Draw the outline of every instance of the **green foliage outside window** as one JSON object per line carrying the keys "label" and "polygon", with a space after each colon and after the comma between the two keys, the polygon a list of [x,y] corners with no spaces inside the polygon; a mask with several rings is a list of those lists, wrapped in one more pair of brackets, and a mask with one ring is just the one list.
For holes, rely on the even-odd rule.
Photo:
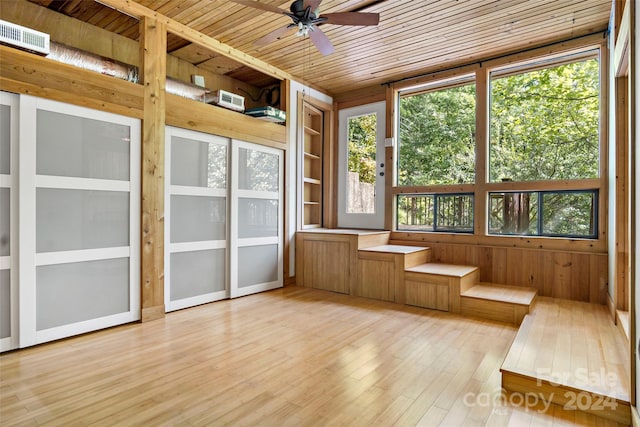
{"label": "green foliage outside window", "polygon": [[[490,182],[512,181],[516,182],[590,179],[599,177],[600,64],[597,58],[544,67],[539,62],[523,72],[513,69],[493,73],[490,84],[490,120],[488,169]],[[475,141],[476,93],[474,83],[427,91],[417,94],[402,94],[399,101],[398,186],[421,186],[475,182]],[[573,192],[539,192],[533,189],[520,193],[493,193],[489,198],[489,234],[551,235],[597,238],[597,191]],[[426,215],[418,197],[398,197],[398,228],[435,231],[434,219]],[[470,223],[456,217],[456,223]]]}
{"label": "green foliage outside window", "polygon": [[598,176],[599,138],[599,67],[597,58],[514,75],[491,79],[490,182],[497,182],[505,178],[515,181],[548,180],[560,180],[594,178]]}
{"label": "green foliage outside window", "polygon": [[377,118],[376,114],[361,115],[363,116],[351,117],[348,120],[348,171],[359,173],[359,182],[364,183],[375,184],[376,162],[376,128]]}
{"label": "green foliage outside window", "polygon": [[419,186],[443,184],[473,183],[475,176],[475,119],[476,97],[474,84],[467,85],[400,97],[398,176],[398,186]]}

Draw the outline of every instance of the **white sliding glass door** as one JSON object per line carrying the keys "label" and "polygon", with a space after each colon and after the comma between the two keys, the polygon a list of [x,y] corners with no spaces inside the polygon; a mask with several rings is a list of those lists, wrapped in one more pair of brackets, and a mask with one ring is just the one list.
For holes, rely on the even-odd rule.
{"label": "white sliding glass door", "polygon": [[165,304],[167,312],[226,298],[227,294],[227,177],[228,139],[188,130],[171,127],[166,127],[166,156],[165,239],[166,243],[165,258]]}
{"label": "white sliding glass door", "polygon": [[140,155],[140,121],[135,119],[27,96],[20,96],[20,261],[20,347],[27,346],[136,320],[140,317],[139,289]]}
{"label": "white sliding glass door", "polygon": [[16,250],[17,246],[16,224],[17,220],[17,159],[18,137],[18,95],[0,92],[0,351],[4,351],[17,348],[18,344],[18,302]]}
{"label": "white sliding glass door", "polygon": [[230,294],[232,298],[281,287],[283,282],[283,151],[241,141],[233,140],[231,208],[231,247]]}
{"label": "white sliding glass door", "polygon": [[165,261],[165,304],[168,311],[180,309],[226,298],[232,298],[281,287],[283,282],[283,151],[271,148],[183,129],[166,127],[166,157],[165,238],[166,242]]}

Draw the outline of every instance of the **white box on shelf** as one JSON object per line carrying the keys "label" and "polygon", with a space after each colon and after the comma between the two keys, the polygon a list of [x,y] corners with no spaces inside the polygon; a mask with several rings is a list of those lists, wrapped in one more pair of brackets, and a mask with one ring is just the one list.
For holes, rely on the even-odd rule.
{"label": "white box on shelf", "polygon": [[244,104],[244,97],[224,90],[217,90],[205,95],[205,102],[212,104],[215,104],[219,106],[237,111],[244,112],[245,109]]}

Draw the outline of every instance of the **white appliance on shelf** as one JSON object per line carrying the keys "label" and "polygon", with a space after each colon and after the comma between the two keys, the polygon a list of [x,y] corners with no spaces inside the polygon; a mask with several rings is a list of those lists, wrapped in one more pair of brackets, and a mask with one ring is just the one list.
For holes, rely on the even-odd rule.
{"label": "white appliance on shelf", "polygon": [[25,27],[2,20],[0,20],[0,43],[41,54],[47,56],[50,52],[50,38],[49,34],[44,33]]}
{"label": "white appliance on shelf", "polygon": [[222,107],[234,110],[235,111],[244,112],[245,109],[244,104],[244,97],[224,90],[217,90],[212,92],[205,95],[205,102],[211,104],[215,104]]}

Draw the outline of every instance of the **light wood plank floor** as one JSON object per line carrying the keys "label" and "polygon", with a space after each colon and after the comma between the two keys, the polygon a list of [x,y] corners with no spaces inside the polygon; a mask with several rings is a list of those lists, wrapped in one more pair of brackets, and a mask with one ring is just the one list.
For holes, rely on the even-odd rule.
{"label": "light wood plank floor", "polygon": [[163,319],[143,324],[133,324],[0,355],[0,422],[3,426],[24,425],[262,425],[267,426],[360,425],[527,426],[618,425],[586,414],[564,411],[560,406],[551,406],[547,412],[512,404],[520,401],[509,396],[501,400],[499,369],[516,331],[514,326],[412,307],[296,287],[287,288],[228,301],[218,302],[169,314]]}

